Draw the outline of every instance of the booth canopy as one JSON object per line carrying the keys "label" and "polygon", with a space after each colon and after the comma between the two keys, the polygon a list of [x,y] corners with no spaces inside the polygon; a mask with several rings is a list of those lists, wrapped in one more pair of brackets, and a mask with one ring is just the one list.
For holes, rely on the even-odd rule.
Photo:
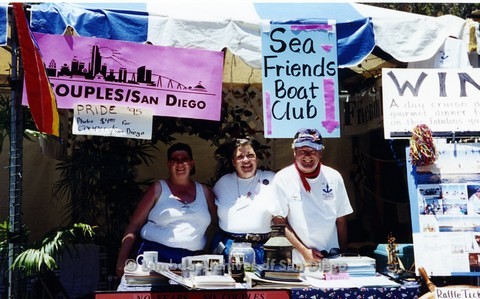
{"label": "booth canopy", "polygon": [[211,2],[207,1],[167,1],[157,2],[149,1],[143,11],[86,8],[72,3],[43,3],[32,6],[31,26],[33,31],[54,34],[63,34],[67,25],[72,26],[80,36],[88,36],[139,42],[150,42],[156,45],[220,50],[226,47],[254,68],[261,68],[261,23],[266,22],[323,22],[333,19],[337,24],[339,63],[340,67],[350,67],[362,62],[371,52],[376,45],[396,59],[403,62],[425,60],[433,56],[449,35],[463,40],[468,37],[464,31],[466,20],[453,16],[430,17],[354,3],[282,3],[238,1]]}
{"label": "booth canopy", "polygon": [[388,60],[400,62],[409,62],[426,60],[433,57],[449,36],[469,42],[467,20],[449,15],[438,17],[432,17],[386,9],[355,3],[327,3],[321,2],[287,3],[262,2],[253,0],[235,1],[199,1],[177,0],[175,1],[150,1],[146,3],[110,3],[106,4],[44,3],[31,4],[31,31],[54,34],[64,34],[68,26],[81,36],[105,38],[166,46],[203,49],[219,51],[227,48],[251,67],[257,69],[261,69],[261,31],[264,23],[310,23],[332,21],[337,24],[338,47],[338,62],[340,68],[349,68],[359,73],[371,68],[364,61],[374,62],[374,68]]}

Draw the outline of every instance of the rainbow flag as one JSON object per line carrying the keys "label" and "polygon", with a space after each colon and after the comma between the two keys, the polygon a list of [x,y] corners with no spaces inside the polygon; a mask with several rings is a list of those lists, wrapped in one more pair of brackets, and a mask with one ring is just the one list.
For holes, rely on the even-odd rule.
{"label": "rainbow flag", "polygon": [[59,118],[55,96],[47,76],[46,71],[41,55],[40,51],[32,34],[29,27],[22,3],[13,3],[13,8],[18,37],[24,72],[24,81],[27,98],[31,113],[37,127],[40,132],[59,137]]}

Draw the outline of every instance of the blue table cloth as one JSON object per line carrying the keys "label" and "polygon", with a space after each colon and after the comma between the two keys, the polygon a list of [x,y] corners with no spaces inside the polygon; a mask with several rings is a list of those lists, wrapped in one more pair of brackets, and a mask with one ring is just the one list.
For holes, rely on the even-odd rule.
{"label": "blue table cloth", "polygon": [[371,299],[384,298],[402,298],[406,299],[419,297],[419,287],[369,287],[367,288],[356,288],[334,289],[306,288],[301,289],[297,288],[291,290],[291,299],[318,299],[322,298],[335,299],[362,299],[367,298]]}

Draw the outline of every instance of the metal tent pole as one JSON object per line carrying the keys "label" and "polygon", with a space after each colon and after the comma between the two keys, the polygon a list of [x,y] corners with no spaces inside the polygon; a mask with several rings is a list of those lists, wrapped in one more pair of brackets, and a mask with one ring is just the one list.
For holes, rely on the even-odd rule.
{"label": "metal tent pole", "polygon": [[10,270],[14,260],[19,254],[21,249],[22,211],[22,191],[23,137],[23,117],[21,104],[23,80],[23,73],[20,67],[18,38],[12,10],[9,8],[9,17],[11,29],[12,68],[11,79],[11,109],[10,128],[9,187],[9,236],[8,240],[9,244],[9,251],[8,264],[9,273],[8,298],[20,298],[20,274],[18,270]]}

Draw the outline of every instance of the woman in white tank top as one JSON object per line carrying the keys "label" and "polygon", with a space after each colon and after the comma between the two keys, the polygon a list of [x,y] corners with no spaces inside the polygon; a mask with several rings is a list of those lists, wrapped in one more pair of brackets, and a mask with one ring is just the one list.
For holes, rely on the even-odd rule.
{"label": "woman in white tank top", "polygon": [[206,244],[206,231],[209,225],[217,225],[217,219],[214,194],[210,188],[191,179],[195,165],[191,149],[187,144],[178,143],[171,146],[167,152],[169,175],[168,179],[158,181],[151,185],[138,205],[125,232],[117,261],[117,274],[120,278],[123,274],[125,264],[138,237],[142,238],[139,253],[153,250],[158,252],[159,261],[181,263],[181,257],[202,254]]}

